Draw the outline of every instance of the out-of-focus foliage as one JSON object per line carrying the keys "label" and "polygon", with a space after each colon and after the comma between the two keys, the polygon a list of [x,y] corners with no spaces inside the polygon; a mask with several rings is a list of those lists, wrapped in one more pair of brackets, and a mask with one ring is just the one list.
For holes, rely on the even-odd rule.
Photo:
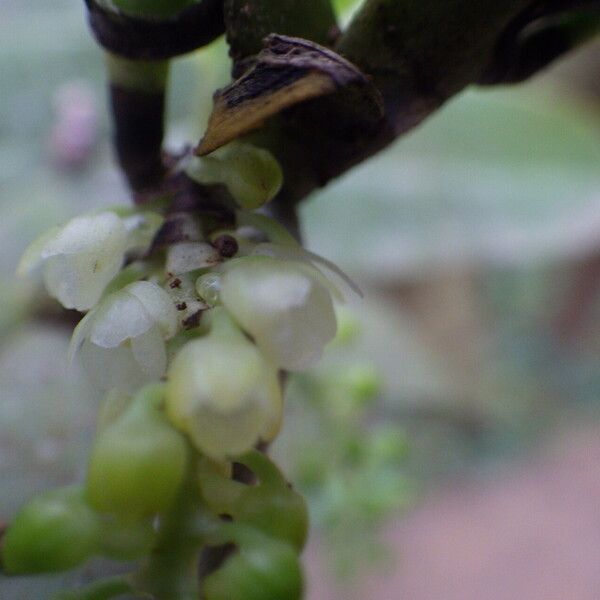
{"label": "out-of-focus foliage", "polygon": [[340,324],[338,336],[319,367],[311,373],[293,375],[288,390],[289,416],[293,424],[285,429],[283,439],[276,441],[274,452],[278,459],[289,464],[290,478],[309,501],[312,524],[323,532],[330,550],[331,562],[338,573],[346,578],[356,569],[357,564],[370,564],[385,555],[385,547],[378,543],[379,528],[386,518],[413,500],[413,489],[405,470],[408,440],[400,422],[382,422],[377,415],[383,380],[377,366],[356,349],[362,335],[362,324],[349,310],[340,312]]}

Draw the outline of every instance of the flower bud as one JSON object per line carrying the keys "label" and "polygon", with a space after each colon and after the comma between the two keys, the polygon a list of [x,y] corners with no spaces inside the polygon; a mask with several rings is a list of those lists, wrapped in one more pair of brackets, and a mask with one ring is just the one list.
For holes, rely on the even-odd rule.
{"label": "flower bud", "polygon": [[195,446],[210,457],[220,460],[247,452],[259,439],[270,440],[275,436],[279,428],[282,404],[281,392],[276,370],[232,322],[223,309],[215,308],[210,311],[213,325],[209,334],[186,344],[174,359],[168,375],[166,407],[167,413],[174,424],[190,436]]}
{"label": "flower bud", "polygon": [[280,189],[283,181],[283,173],[278,162],[269,151],[251,145],[238,142],[233,142],[205,157],[193,159],[187,171],[189,176],[200,183],[209,184],[220,183],[224,184],[240,207],[250,210],[258,208],[273,199]]}
{"label": "flower bud", "polygon": [[303,548],[308,530],[308,514],[305,500],[290,487],[284,477],[266,455],[256,449],[235,460],[251,469],[257,479],[257,484],[249,485],[234,481],[223,475],[207,469],[201,471],[200,484],[205,502],[216,515],[229,514],[236,522],[251,526],[272,537],[287,542],[300,551]]}
{"label": "flower bud", "polygon": [[71,569],[91,557],[96,551],[99,532],[98,515],[85,503],[83,491],[78,485],[49,491],[39,496],[23,507],[7,530],[3,538],[2,557],[3,568],[10,574],[51,572]]}
{"label": "flower bud", "polygon": [[91,506],[100,512],[116,514],[124,517],[141,518],[150,516],[168,509],[174,499],[183,478],[187,462],[187,451],[185,439],[168,422],[161,409],[164,387],[157,385],[147,387],[140,391],[131,404],[119,418],[101,431],[93,445],[86,486],[86,497]]}
{"label": "flower bud", "polygon": [[240,549],[229,558],[221,568],[206,578],[203,589],[206,600],[299,600],[302,596],[302,574],[298,558],[293,548],[287,544],[264,535],[249,528],[243,528],[231,523],[232,538]]}
{"label": "flower bud", "polygon": [[336,320],[330,293],[320,281],[318,275],[313,276],[311,266],[292,261],[286,261],[266,256],[252,256],[233,260],[225,267],[221,282],[221,301],[241,327],[253,337],[259,347],[274,364],[287,370],[302,370],[313,366],[319,359],[326,344],[334,338],[336,331]]}
{"label": "flower bud", "polygon": [[22,275],[32,271],[43,262],[45,284],[49,294],[60,301],[65,308],[81,310],[88,310],[97,303],[107,285],[121,268],[127,244],[127,230],[121,219],[113,212],[105,212],[93,215],[76,217],[63,226],[52,229],[31,244],[21,259],[17,272]]}
{"label": "flower bud", "polygon": [[70,352],[71,357],[77,355],[84,369],[94,384],[101,389],[116,388],[127,391],[134,391],[146,383],[160,379],[166,373],[167,357],[164,341],[175,335],[177,328],[177,311],[168,293],[155,283],[140,281],[128,285],[110,296],[84,317],[73,333]]}

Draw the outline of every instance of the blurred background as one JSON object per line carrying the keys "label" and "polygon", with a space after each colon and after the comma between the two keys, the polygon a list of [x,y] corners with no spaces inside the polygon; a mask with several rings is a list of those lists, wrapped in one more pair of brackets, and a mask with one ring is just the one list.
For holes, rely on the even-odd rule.
{"label": "blurred background", "polygon": [[[492,90],[470,89],[390,149],[311,197],[301,209],[306,247],[335,262],[360,284],[366,297],[340,308],[340,332],[319,369],[291,380],[284,433],[272,449],[276,459],[309,500],[314,528],[305,556],[310,600],[375,598],[379,600],[599,600],[600,589],[600,43],[593,42],[525,85]],[[102,58],[88,31],[81,1],[0,0],[0,523],[8,521],[22,503],[38,491],[82,478],[99,399],[65,362],[70,328],[36,283],[16,280],[13,273],[21,252],[36,235],[82,211],[127,202],[127,192],[111,157]],[[220,42],[174,64],[169,109],[169,146],[176,148],[201,138],[215,88],[229,81],[226,47]],[[0,580],[1,600],[45,599],[66,583],[82,582],[107,565],[99,562],[65,576]]]}

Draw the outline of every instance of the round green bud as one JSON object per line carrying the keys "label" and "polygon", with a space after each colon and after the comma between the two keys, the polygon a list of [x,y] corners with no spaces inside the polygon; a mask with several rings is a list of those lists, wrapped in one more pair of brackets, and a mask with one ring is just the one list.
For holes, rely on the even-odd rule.
{"label": "round green bud", "polygon": [[119,418],[100,432],[93,446],[86,485],[87,499],[91,506],[100,512],[115,514],[136,519],[150,516],[168,509],[173,501],[184,476],[187,462],[187,446],[183,436],[172,427],[161,410],[163,386],[153,384],[140,391],[131,404]]}
{"label": "round green bud", "polygon": [[281,188],[283,181],[283,172],[278,162],[270,152],[252,145],[238,142],[233,142],[205,157],[193,159],[187,170],[189,176],[200,183],[209,184],[222,184],[226,186],[234,199],[241,208],[248,210],[257,209],[273,199]]}
{"label": "round green bud", "polygon": [[229,514],[236,523],[250,526],[271,537],[284,541],[299,550],[305,545],[308,529],[308,512],[304,499],[292,489],[277,468],[266,455],[255,449],[235,460],[248,467],[256,477],[256,484],[248,485],[232,480],[226,475],[204,465],[199,474],[199,479],[203,497],[207,505],[216,515]]}
{"label": "round green bud", "polygon": [[2,558],[3,568],[7,573],[14,574],[53,572],[71,569],[88,559],[96,552],[99,534],[99,526],[98,515],[85,503],[83,490],[78,486],[71,486],[47,492],[39,496],[23,507],[7,530],[3,538]]}
{"label": "round green bud", "polygon": [[229,558],[221,569],[210,575],[204,583],[204,592],[206,600],[299,600],[302,596],[302,574],[298,558],[292,546],[256,533],[251,543],[242,542],[239,551]]}
{"label": "round green bud", "polygon": [[304,547],[308,531],[308,510],[304,498],[291,487],[269,457],[258,451],[252,451],[239,460],[253,471],[258,480],[258,485],[245,487],[237,500],[234,518],[257,528],[272,537],[286,541],[299,550]]}

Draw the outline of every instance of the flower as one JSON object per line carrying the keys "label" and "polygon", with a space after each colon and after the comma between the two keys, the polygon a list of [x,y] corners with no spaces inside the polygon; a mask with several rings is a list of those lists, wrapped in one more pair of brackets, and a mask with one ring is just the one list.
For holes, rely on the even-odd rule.
{"label": "flower", "polygon": [[220,299],[223,304],[243,329],[254,338],[257,345],[274,364],[281,368],[289,370],[302,370],[313,366],[319,359],[326,344],[334,338],[336,331],[336,319],[330,290],[326,286],[325,277],[309,264],[298,261],[284,260],[268,256],[252,256],[232,260],[225,266],[221,281]]}
{"label": "flower", "polygon": [[117,388],[124,391],[134,391],[146,383],[160,379],[166,371],[167,355],[164,341],[174,336],[177,330],[177,318],[176,309],[167,292],[155,283],[139,280],[110,295],[86,315],[74,331],[70,353],[71,357],[77,355],[84,369],[92,381],[101,389]]}
{"label": "flower", "polygon": [[282,399],[276,368],[264,358],[259,349],[246,338],[221,307],[210,310],[213,325],[209,334],[186,344],[176,356],[169,370],[166,394],[166,412],[174,425],[189,435],[196,447],[212,459],[221,460],[249,451],[260,439],[267,441],[273,439],[278,431],[281,419]]}
{"label": "flower", "polygon": [[113,212],[104,212],[93,215],[76,217],[63,226],[54,228],[33,242],[26,251],[21,260],[17,272],[22,275],[32,271],[42,263],[44,266],[44,281],[49,294],[60,301],[66,309],[88,310],[98,302],[105,288],[121,268],[127,244],[127,230],[122,220]]}

